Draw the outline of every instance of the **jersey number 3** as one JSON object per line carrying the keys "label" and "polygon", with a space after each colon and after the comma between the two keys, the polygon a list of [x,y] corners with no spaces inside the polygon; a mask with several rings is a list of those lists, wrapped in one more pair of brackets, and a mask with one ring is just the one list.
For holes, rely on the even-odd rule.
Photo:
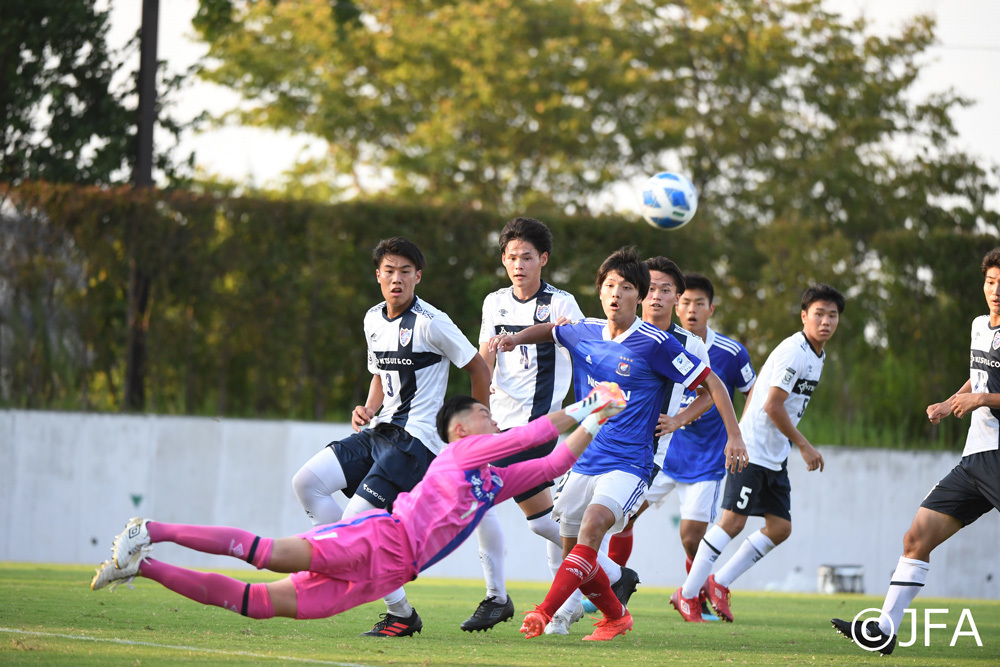
{"label": "jersey number 3", "polygon": [[390,397],[394,397],[394,390],[392,384],[391,375],[388,373],[386,373],[384,387],[386,395]]}

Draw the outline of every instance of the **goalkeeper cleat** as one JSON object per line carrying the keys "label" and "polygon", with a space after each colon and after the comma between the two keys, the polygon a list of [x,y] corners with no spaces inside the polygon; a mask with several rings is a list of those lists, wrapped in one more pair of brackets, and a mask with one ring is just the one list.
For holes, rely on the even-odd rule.
{"label": "goalkeeper cleat", "polygon": [[140,566],[152,550],[152,546],[143,546],[139,551],[137,555],[127,567],[118,569],[113,560],[107,560],[98,567],[91,583],[92,590],[97,590],[107,587],[112,591],[119,585],[123,583],[132,589],[132,582],[135,576],[139,575]]}
{"label": "goalkeeper cleat", "polygon": [[414,608],[409,617],[405,618],[390,613],[380,614],[380,620],[368,631],[360,634],[359,636],[384,637],[400,637],[411,636],[416,633],[420,633],[422,629],[422,621]]}
{"label": "goalkeeper cleat", "polygon": [[150,537],[146,525],[149,521],[138,516],[129,520],[125,528],[114,540],[112,548],[113,560],[116,566],[120,569],[130,566],[134,560],[141,557],[142,549],[151,545]]}
{"label": "goalkeeper cleat", "polygon": [[609,619],[605,618],[594,624],[596,628],[593,633],[583,638],[584,641],[608,641],[619,635],[625,635],[625,633],[633,628],[633,620],[631,614],[626,609],[623,616],[618,619]]}

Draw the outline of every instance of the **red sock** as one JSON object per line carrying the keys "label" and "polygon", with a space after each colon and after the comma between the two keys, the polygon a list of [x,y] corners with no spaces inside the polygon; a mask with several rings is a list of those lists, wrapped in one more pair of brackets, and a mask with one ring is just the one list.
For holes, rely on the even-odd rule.
{"label": "red sock", "polygon": [[596,567],[592,576],[588,581],[584,581],[580,586],[581,591],[588,597],[603,614],[606,619],[615,620],[621,618],[624,614],[624,607],[615,595],[611,588],[609,578],[601,567]]}
{"label": "red sock", "polygon": [[273,543],[273,538],[263,538],[242,529],[222,526],[203,526],[165,523],[149,521],[146,526],[152,542],[172,542],[200,552],[219,555],[226,555],[238,558],[254,565],[259,569],[265,568],[269,564]]}
{"label": "red sock", "polygon": [[689,575],[693,562],[693,560],[690,556],[686,556],[686,571]]}
{"label": "red sock", "polygon": [[170,590],[203,604],[221,607],[252,618],[270,618],[274,616],[274,608],[265,584],[248,584],[220,574],[199,572],[174,566],[152,559],[146,559],[140,566],[140,574],[144,577],[157,581]]}
{"label": "red sock", "polygon": [[597,563],[597,552],[593,549],[584,545],[577,544],[566,557],[556,573],[549,591],[539,608],[551,618],[574,590],[580,587],[582,582],[589,579],[593,574],[595,569],[601,570]]}
{"label": "red sock", "polygon": [[609,544],[608,555],[615,563],[621,566],[626,566],[633,547],[633,529],[627,529],[611,537]]}

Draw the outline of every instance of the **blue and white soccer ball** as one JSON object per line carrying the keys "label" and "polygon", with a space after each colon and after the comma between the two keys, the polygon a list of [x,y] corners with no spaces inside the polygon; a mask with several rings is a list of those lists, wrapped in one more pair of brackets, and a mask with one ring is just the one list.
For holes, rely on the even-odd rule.
{"label": "blue and white soccer ball", "polygon": [[643,187],[641,195],[641,214],[648,223],[656,228],[668,230],[678,229],[691,221],[697,209],[698,201],[698,194],[690,180],[682,175],[670,172],[661,172],[648,179]]}

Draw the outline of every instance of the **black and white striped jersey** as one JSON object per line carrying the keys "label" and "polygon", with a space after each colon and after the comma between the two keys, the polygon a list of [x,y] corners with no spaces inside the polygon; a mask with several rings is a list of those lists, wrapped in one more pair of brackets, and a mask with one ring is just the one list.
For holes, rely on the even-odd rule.
{"label": "black and white striped jersey", "polygon": [[[538,417],[560,408],[572,382],[572,363],[569,351],[549,342],[535,345],[522,345],[514,352],[498,354],[492,380],[491,413],[500,428],[505,429],[525,424]],[[479,340],[480,345],[496,335],[514,334],[535,324],[557,321],[561,316],[577,322],[584,317],[573,295],[543,282],[537,293],[527,300],[521,301],[514,296],[513,287],[504,288],[490,294],[484,299]]]}
{"label": "black and white striped jersey", "polygon": [[770,387],[779,387],[788,393],[784,406],[793,425],[797,426],[819,382],[826,357],[825,351],[817,355],[803,332],[799,331],[778,344],[769,356],[760,371],[743,418],[740,423],[740,428],[748,450],[750,462],[772,470],[780,470],[789,453],[791,446],[790,441],[763,411]]}
{"label": "black and white striped jersey", "polygon": [[[990,327],[990,317],[984,314],[973,321],[971,332],[970,371],[971,393],[1000,393],[1000,327]],[[962,457],[981,452],[997,450],[1000,446],[1000,410],[982,406],[972,412],[970,426]]]}
{"label": "black and white striped jersey", "polygon": [[445,313],[415,296],[409,308],[396,318],[388,319],[385,301],[373,307],[365,315],[364,328],[367,342],[368,368],[371,373],[380,377],[384,396],[381,412],[369,424],[391,423],[399,425],[436,454],[444,445],[436,431],[436,415],[444,401],[451,362],[460,368],[467,365],[477,353],[476,349]]}

